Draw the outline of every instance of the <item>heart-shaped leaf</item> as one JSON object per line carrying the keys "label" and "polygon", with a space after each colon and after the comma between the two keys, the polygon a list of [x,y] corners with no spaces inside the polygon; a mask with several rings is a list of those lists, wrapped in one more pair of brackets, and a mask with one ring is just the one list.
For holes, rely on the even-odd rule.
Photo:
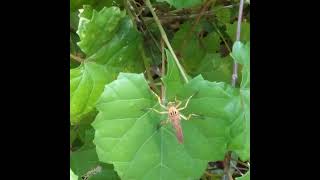
{"label": "heart-shaped leaf", "polygon": [[[147,83],[142,74],[134,74],[120,73],[118,79],[107,85],[97,105],[97,108],[99,112],[95,120],[92,124],[95,130],[95,137],[94,142],[96,146],[98,156],[100,161],[113,164],[121,179],[146,179],[150,180],[157,179],[196,179],[200,178],[207,165],[208,161],[223,160],[226,150],[232,150],[229,146],[233,139],[243,132],[243,128],[239,126],[239,129],[231,128],[236,120],[243,118],[240,104],[239,91],[226,84],[206,81],[200,76],[193,79],[187,84],[185,84],[177,94],[178,99],[185,101],[191,95],[197,92],[185,110],[181,111],[184,115],[195,113],[202,116],[202,118],[193,118],[189,121],[181,121],[184,137],[184,144],[179,144],[175,135],[175,131],[171,125],[166,125],[158,129],[160,121],[167,119],[167,116],[158,114],[151,110],[147,110],[147,108],[155,108],[160,110],[157,100],[151,93]],[[167,75],[171,77],[178,77],[172,74],[168,70]],[[167,61],[173,61],[169,57]],[[172,62],[167,65],[174,65]]]}

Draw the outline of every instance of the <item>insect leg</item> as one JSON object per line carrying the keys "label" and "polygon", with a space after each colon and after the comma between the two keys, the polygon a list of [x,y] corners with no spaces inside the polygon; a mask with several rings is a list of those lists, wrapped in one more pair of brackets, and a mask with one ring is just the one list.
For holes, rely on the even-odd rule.
{"label": "insect leg", "polygon": [[151,90],[152,93],[157,97],[159,105],[163,108],[166,109],[168,108],[161,103],[161,99],[156,93]]}
{"label": "insect leg", "polygon": [[187,106],[191,98],[196,94],[197,94],[197,92],[195,93],[188,98],[184,107],[178,109],[179,111],[185,109]]}
{"label": "insect leg", "polygon": [[152,110],[160,114],[167,114],[169,112],[165,111],[162,112],[152,108],[148,108],[146,109]]}
{"label": "insect leg", "polygon": [[180,113],[180,116],[185,120],[191,120],[189,119],[193,116],[198,117],[200,117],[200,115],[194,114],[189,114],[188,117],[186,117]]}
{"label": "insect leg", "polygon": [[176,99],[178,98],[175,96],[175,102],[179,103],[174,107],[178,108],[181,104],[182,102]]}

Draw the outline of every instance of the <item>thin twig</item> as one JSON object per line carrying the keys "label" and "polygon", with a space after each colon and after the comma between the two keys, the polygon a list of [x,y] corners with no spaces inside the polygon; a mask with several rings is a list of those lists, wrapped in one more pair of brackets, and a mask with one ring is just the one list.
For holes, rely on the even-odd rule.
{"label": "thin twig", "polygon": [[243,177],[243,173],[236,167],[236,164],[235,166],[231,160],[230,162],[231,166],[233,166]]}
{"label": "thin twig", "polygon": [[218,27],[217,27],[215,22],[211,23],[213,24],[219,35],[225,44],[229,52],[230,53],[231,53],[231,49],[230,48],[224,37],[220,31]]}
{"label": "thin twig", "polygon": [[153,16],[156,23],[157,24],[161,34],[162,38],[166,44],[166,45],[171,53],[181,74],[185,82],[188,83],[189,81],[186,74],[183,69],[171,46],[171,44],[170,44],[166,34],[161,24],[159,19],[154,11],[152,6],[150,2],[150,0],[145,0],[146,4]]}
{"label": "thin twig", "polygon": [[85,60],[81,58],[70,53],[70,58],[71,58],[81,63]]}
{"label": "thin twig", "polygon": [[239,159],[237,162],[238,163],[248,168],[249,168],[249,165],[245,163],[240,161]]}
{"label": "thin twig", "polygon": [[[243,8],[244,0],[240,0],[240,2],[238,18],[237,28],[236,41],[240,41],[241,28],[242,16],[243,12]],[[233,71],[232,78],[232,86],[235,87],[236,82],[238,78],[238,65],[234,59]]]}
{"label": "thin twig", "polygon": [[[164,44],[162,38],[160,42],[161,46],[162,61],[161,76],[164,77],[165,75],[165,59],[164,48]],[[165,88],[163,83],[162,81],[161,88],[161,98],[163,104],[165,100]]]}

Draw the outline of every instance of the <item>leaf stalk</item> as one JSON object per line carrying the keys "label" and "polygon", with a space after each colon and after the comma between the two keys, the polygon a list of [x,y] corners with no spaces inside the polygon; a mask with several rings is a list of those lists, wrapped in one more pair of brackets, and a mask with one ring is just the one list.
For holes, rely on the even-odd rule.
{"label": "leaf stalk", "polygon": [[[243,12],[243,8],[244,0],[240,0],[239,12],[238,15],[237,30],[236,37],[236,41],[240,41],[241,28],[242,16]],[[232,86],[235,87],[236,82],[238,78],[238,62],[237,64],[235,60],[234,61],[233,69],[232,80]]]}
{"label": "leaf stalk", "polygon": [[183,69],[180,63],[179,62],[178,58],[176,56],[172,47],[162,26],[159,19],[156,14],[150,2],[150,0],[146,0],[145,2],[147,7],[148,7],[153,16],[154,19],[160,31],[161,36],[169,50],[173,56],[173,57],[178,68],[186,84],[187,83],[189,82],[189,81],[186,74]]}

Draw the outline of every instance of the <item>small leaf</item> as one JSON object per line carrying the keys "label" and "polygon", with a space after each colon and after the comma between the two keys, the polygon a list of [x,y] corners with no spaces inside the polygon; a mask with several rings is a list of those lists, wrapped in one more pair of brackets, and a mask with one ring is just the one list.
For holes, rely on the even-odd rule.
{"label": "small leaf", "polygon": [[[116,28],[121,20],[125,14],[119,10],[121,9],[114,7],[109,8],[103,8],[99,13],[95,10],[91,11],[90,9],[86,8],[79,14],[80,17],[78,30],[77,32],[81,40],[78,44],[82,51],[86,53],[87,56],[90,56],[96,52],[104,43],[112,38],[116,32]],[[89,6],[84,6],[87,7]]]}
{"label": "small leaf", "polygon": [[183,81],[181,75],[180,77],[180,72],[177,66],[174,61],[172,54],[166,48],[165,50],[167,58],[167,71],[166,76],[162,78],[162,80],[166,88],[166,98],[169,100],[174,100],[175,95],[180,91],[183,86]]}
{"label": "small leaf", "polygon": [[250,64],[250,42],[246,43],[246,45],[245,45],[239,41],[236,41],[233,46],[232,51],[232,55],[238,63],[243,64],[241,65],[249,66]]}
{"label": "small leaf", "polygon": [[201,48],[200,42],[198,38],[197,34],[199,34],[201,30],[201,26],[199,25],[194,28],[194,32],[190,33],[191,28],[193,24],[189,22],[182,24],[178,32],[176,32],[173,38],[172,43],[173,48],[176,52],[181,63],[185,69],[188,74],[190,74],[190,72],[194,72],[202,58],[205,54],[204,48]]}
{"label": "small leaf", "polygon": [[[250,23],[246,22],[242,22],[241,24],[240,41],[242,42],[246,42],[250,41]],[[230,37],[233,42],[237,41],[236,40],[237,24],[236,20],[233,24],[226,24],[226,29],[227,27],[226,31],[227,33]]]}
{"label": "small leaf", "polygon": [[70,170],[70,180],[78,180],[78,176],[75,175],[71,169]]}
{"label": "small leaf", "polygon": [[245,45],[239,41],[238,41],[234,43],[232,52],[231,54],[235,61],[243,65],[242,72],[242,78],[240,88],[240,97],[241,107],[243,114],[243,119],[239,119],[234,125],[235,126],[241,127],[244,129],[242,133],[237,136],[230,145],[229,147],[233,149],[236,149],[236,151],[242,160],[245,161],[250,159],[250,42],[247,42]]}
{"label": "small leaf", "polygon": [[209,53],[204,57],[203,62],[199,66],[195,74],[200,74],[206,79],[210,81],[219,81],[228,82],[231,80],[232,70],[232,63],[233,65],[232,59],[228,56],[223,58],[217,53],[212,53],[214,54]]}
{"label": "small leaf", "polygon": [[241,88],[249,88],[250,86],[250,42],[247,42],[245,45],[239,41],[238,41],[234,43],[232,52],[231,56],[233,57],[235,61],[243,65],[242,72]]}
{"label": "small leaf", "polygon": [[111,81],[111,76],[102,65],[97,64],[93,62],[88,62],[83,64],[77,68],[71,70],[70,73],[70,120],[73,125],[78,122],[85,117],[89,115],[95,107],[96,102],[103,90],[106,83]]}
{"label": "small leaf", "polygon": [[113,166],[109,164],[99,162],[96,152],[96,150],[93,146],[93,148],[82,148],[77,151],[73,152],[72,153],[70,159],[70,166],[74,173],[81,177],[87,174],[87,172],[91,171],[92,172],[96,170],[94,169],[101,168],[100,172],[99,170],[92,174],[89,179],[92,180],[119,180],[117,173],[113,170]]}
{"label": "small leaf", "polygon": [[202,0],[157,0],[157,2],[166,2],[171,5],[178,9],[185,8],[193,7],[194,6],[199,5],[204,1]]}

